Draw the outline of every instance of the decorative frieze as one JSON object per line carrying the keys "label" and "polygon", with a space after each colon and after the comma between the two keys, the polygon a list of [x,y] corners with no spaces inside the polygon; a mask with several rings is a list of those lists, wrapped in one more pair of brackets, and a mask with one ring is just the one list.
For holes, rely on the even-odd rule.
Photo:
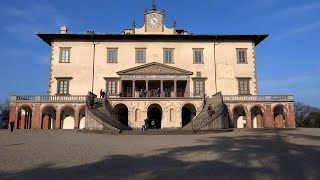
{"label": "decorative frieze", "polygon": [[120,76],[122,80],[127,79],[186,79],[190,78],[186,75],[123,75],[121,76]]}

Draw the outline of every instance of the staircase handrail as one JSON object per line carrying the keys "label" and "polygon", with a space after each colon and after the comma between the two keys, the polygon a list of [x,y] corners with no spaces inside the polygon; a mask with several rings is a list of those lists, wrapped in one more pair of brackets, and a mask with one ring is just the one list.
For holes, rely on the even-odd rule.
{"label": "staircase handrail", "polygon": [[[206,110],[203,109],[198,115],[194,117],[194,119],[190,121],[193,130],[198,129],[194,127],[196,124],[196,127],[199,121],[203,123],[204,122],[206,122],[203,120],[207,120],[207,122],[204,126],[208,124],[211,122],[212,122],[212,117],[208,117],[208,114],[206,113],[201,113]],[[214,116],[216,116],[213,120],[218,117],[221,113],[220,111],[221,109],[221,105],[223,108],[222,104],[223,105],[222,93],[220,92],[217,93],[213,95],[212,96],[212,97],[216,97],[218,96],[220,101],[218,105],[214,106],[214,108],[213,108],[215,111],[216,112]],[[203,126],[199,128],[200,130],[200,128],[204,127]]]}
{"label": "staircase handrail", "polygon": [[115,128],[120,130],[129,129],[129,128],[125,126],[120,122],[113,117],[111,117],[106,113],[94,108],[91,108],[89,101],[89,94],[86,99],[86,108],[95,116],[101,120],[105,123]]}
{"label": "staircase handrail", "polygon": [[[197,119],[195,122],[194,120],[192,126],[193,130],[198,130],[204,127],[210,123],[215,120],[220,116],[224,109],[223,102],[220,102],[218,106],[215,107],[219,107],[219,108],[214,115],[210,117],[208,114],[205,114]],[[196,127],[199,126],[201,127]]]}

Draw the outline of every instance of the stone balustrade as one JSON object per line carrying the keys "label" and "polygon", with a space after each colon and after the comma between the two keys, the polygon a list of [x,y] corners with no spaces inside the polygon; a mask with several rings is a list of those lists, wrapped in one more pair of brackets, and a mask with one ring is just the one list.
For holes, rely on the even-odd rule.
{"label": "stone balustrade", "polygon": [[290,102],[294,101],[293,95],[251,95],[253,96],[249,95],[245,96],[246,95],[223,95],[223,101],[226,102]]}
{"label": "stone balustrade", "polygon": [[86,96],[84,95],[80,95],[62,96],[44,96],[46,95],[39,96],[21,95],[17,96],[11,96],[10,98],[10,102],[13,103],[37,103],[56,102],[64,102],[85,103],[86,101]]}
{"label": "stone balustrade", "polygon": [[[81,103],[85,103],[86,101],[86,95],[81,95],[59,96],[49,96],[43,95],[41,96],[23,95],[16,96],[18,95],[14,96],[11,96],[10,101],[12,103],[36,103],[57,102],[68,102]],[[223,100],[225,103],[232,102],[293,102],[294,100],[293,96],[291,95],[261,95],[253,96],[247,95],[249,96],[237,95],[223,95]],[[109,98],[133,98],[131,97],[112,97],[112,96]],[[190,96],[187,98],[196,98],[196,96]],[[173,98],[171,97],[160,97],[163,98]],[[135,98],[139,98],[141,97],[137,97]],[[176,97],[174,98],[178,98],[180,97]]]}

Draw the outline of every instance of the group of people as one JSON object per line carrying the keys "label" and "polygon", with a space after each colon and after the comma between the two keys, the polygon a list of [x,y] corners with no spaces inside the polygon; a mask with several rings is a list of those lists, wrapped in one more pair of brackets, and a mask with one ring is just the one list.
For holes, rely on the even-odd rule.
{"label": "group of people", "polygon": [[157,89],[152,89],[148,91],[146,90],[148,89],[142,90],[144,89],[140,89],[139,93],[139,97],[160,97],[161,95],[161,91],[158,87]]}
{"label": "group of people", "polygon": [[144,120],[144,125],[142,125],[142,130],[146,130],[152,128],[156,128],[155,121],[154,119],[151,120],[150,127],[149,126],[149,120],[147,119]]}

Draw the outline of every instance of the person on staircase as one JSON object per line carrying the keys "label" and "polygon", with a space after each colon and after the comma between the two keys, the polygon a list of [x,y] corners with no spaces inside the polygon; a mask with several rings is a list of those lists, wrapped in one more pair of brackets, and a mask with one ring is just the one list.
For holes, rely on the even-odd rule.
{"label": "person on staircase", "polygon": [[211,117],[214,113],[215,115],[215,112],[212,107],[211,104],[209,104],[207,112],[209,113],[207,114]]}

